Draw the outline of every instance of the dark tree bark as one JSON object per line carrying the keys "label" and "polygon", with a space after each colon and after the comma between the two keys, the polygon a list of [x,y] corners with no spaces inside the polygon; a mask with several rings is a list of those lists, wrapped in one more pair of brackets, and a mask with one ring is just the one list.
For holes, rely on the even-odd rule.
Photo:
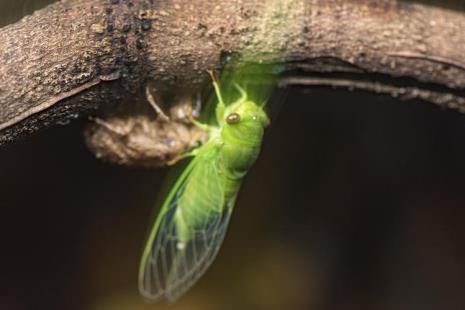
{"label": "dark tree bark", "polygon": [[[361,89],[387,94],[405,99],[418,98],[440,105],[465,111],[465,64],[461,61],[465,52],[465,14],[437,7],[392,0],[306,0],[264,1],[170,0],[164,1],[142,0],[66,0],[52,5],[0,30],[0,145],[53,124],[63,123],[82,115],[94,114],[103,108],[111,109],[124,102],[130,102],[149,82],[162,92],[176,89],[177,93],[194,93],[201,87],[207,78],[206,69],[222,66],[229,57],[247,49],[250,60],[285,64],[281,79],[281,84],[329,85]],[[264,23],[265,18],[273,22]]]}

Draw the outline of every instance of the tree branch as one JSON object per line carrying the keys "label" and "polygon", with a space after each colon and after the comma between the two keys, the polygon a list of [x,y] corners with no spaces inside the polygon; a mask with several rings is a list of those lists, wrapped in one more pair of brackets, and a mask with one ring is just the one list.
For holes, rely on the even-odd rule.
{"label": "tree branch", "polygon": [[[442,8],[393,0],[282,0],[278,9],[270,10],[271,2],[259,0],[239,1],[191,0],[66,0],[52,5],[0,30],[0,145],[53,124],[64,123],[81,115],[94,114],[103,109],[113,109],[143,92],[146,83],[154,84],[160,92],[194,93],[199,89],[207,78],[206,69],[223,66],[231,57],[235,57],[247,50],[249,60],[284,64],[282,75],[282,84],[331,85],[374,91],[409,99],[416,98],[465,111],[465,64],[461,61],[465,53],[465,15]],[[264,24],[263,19],[271,12],[273,22]]]}

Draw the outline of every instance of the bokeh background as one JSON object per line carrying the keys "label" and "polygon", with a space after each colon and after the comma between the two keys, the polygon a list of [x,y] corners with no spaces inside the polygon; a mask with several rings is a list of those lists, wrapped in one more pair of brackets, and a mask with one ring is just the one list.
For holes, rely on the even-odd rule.
{"label": "bokeh background", "polygon": [[[174,305],[144,304],[137,292],[137,268],[152,209],[166,171],[122,168],[99,163],[85,148],[82,136],[83,120],[45,131],[33,137],[0,149],[0,310],[48,309],[92,310],[201,309],[309,309],[313,310],[432,309],[465,309],[465,115],[418,101],[401,102],[384,96],[327,89],[293,87],[289,92],[267,135],[261,158],[246,179],[223,247],[214,265],[192,290]],[[5,25],[52,1],[16,0],[0,0],[0,24]],[[458,1],[446,2],[436,3],[460,9],[465,7]]]}

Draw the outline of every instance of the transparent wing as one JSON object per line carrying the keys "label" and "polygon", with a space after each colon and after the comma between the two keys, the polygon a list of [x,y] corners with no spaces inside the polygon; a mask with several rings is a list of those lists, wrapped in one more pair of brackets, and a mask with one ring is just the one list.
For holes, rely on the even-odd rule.
{"label": "transparent wing", "polygon": [[[158,225],[151,241],[150,239],[143,257],[139,279],[139,288],[143,296],[153,302],[164,297],[171,301],[176,299],[190,288],[205,272],[216,256],[224,238],[234,204],[235,195],[227,201],[221,200],[223,205],[197,208],[193,210],[185,210],[185,217],[178,217],[182,202],[186,200],[186,188],[192,183],[200,180],[193,180],[192,175],[197,173],[193,167],[185,176],[172,197],[168,197],[168,201],[159,216]],[[201,173],[203,182],[208,179],[209,185],[202,184],[198,189],[199,195],[206,195],[213,191],[224,198],[224,193],[219,176],[213,163],[209,163],[200,168],[206,170]],[[189,215],[189,212],[206,212],[200,215],[204,220],[194,223],[190,218],[199,214]],[[211,204],[220,203],[219,201],[201,197],[199,204]],[[188,238],[183,237],[180,229],[180,225],[189,231]]]}
{"label": "transparent wing", "polygon": [[225,209],[222,213],[218,213],[211,217],[211,220],[203,230],[197,230],[192,239],[186,244],[185,248],[180,250],[175,259],[167,279],[166,296],[169,300],[175,300],[184,293],[202,276],[213,261],[218,253],[225,236],[231,213],[230,211]]}

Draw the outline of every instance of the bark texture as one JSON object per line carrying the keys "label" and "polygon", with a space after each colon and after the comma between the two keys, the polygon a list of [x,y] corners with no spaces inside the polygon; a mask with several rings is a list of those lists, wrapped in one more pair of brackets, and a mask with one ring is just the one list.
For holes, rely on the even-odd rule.
{"label": "bark texture", "polygon": [[244,57],[254,61],[282,64],[281,84],[324,85],[363,89],[407,99],[418,98],[440,105],[465,111],[465,63],[461,61],[465,53],[465,14],[438,7],[393,0],[295,0],[274,1],[250,0],[245,1],[189,0],[67,0],[53,4],[18,22],[0,29],[0,145],[53,124],[63,124],[82,115],[95,114],[103,109],[112,109],[142,93],[147,82],[153,85],[162,93],[191,94],[197,92],[207,80],[206,69],[220,67],[246,50]]}

